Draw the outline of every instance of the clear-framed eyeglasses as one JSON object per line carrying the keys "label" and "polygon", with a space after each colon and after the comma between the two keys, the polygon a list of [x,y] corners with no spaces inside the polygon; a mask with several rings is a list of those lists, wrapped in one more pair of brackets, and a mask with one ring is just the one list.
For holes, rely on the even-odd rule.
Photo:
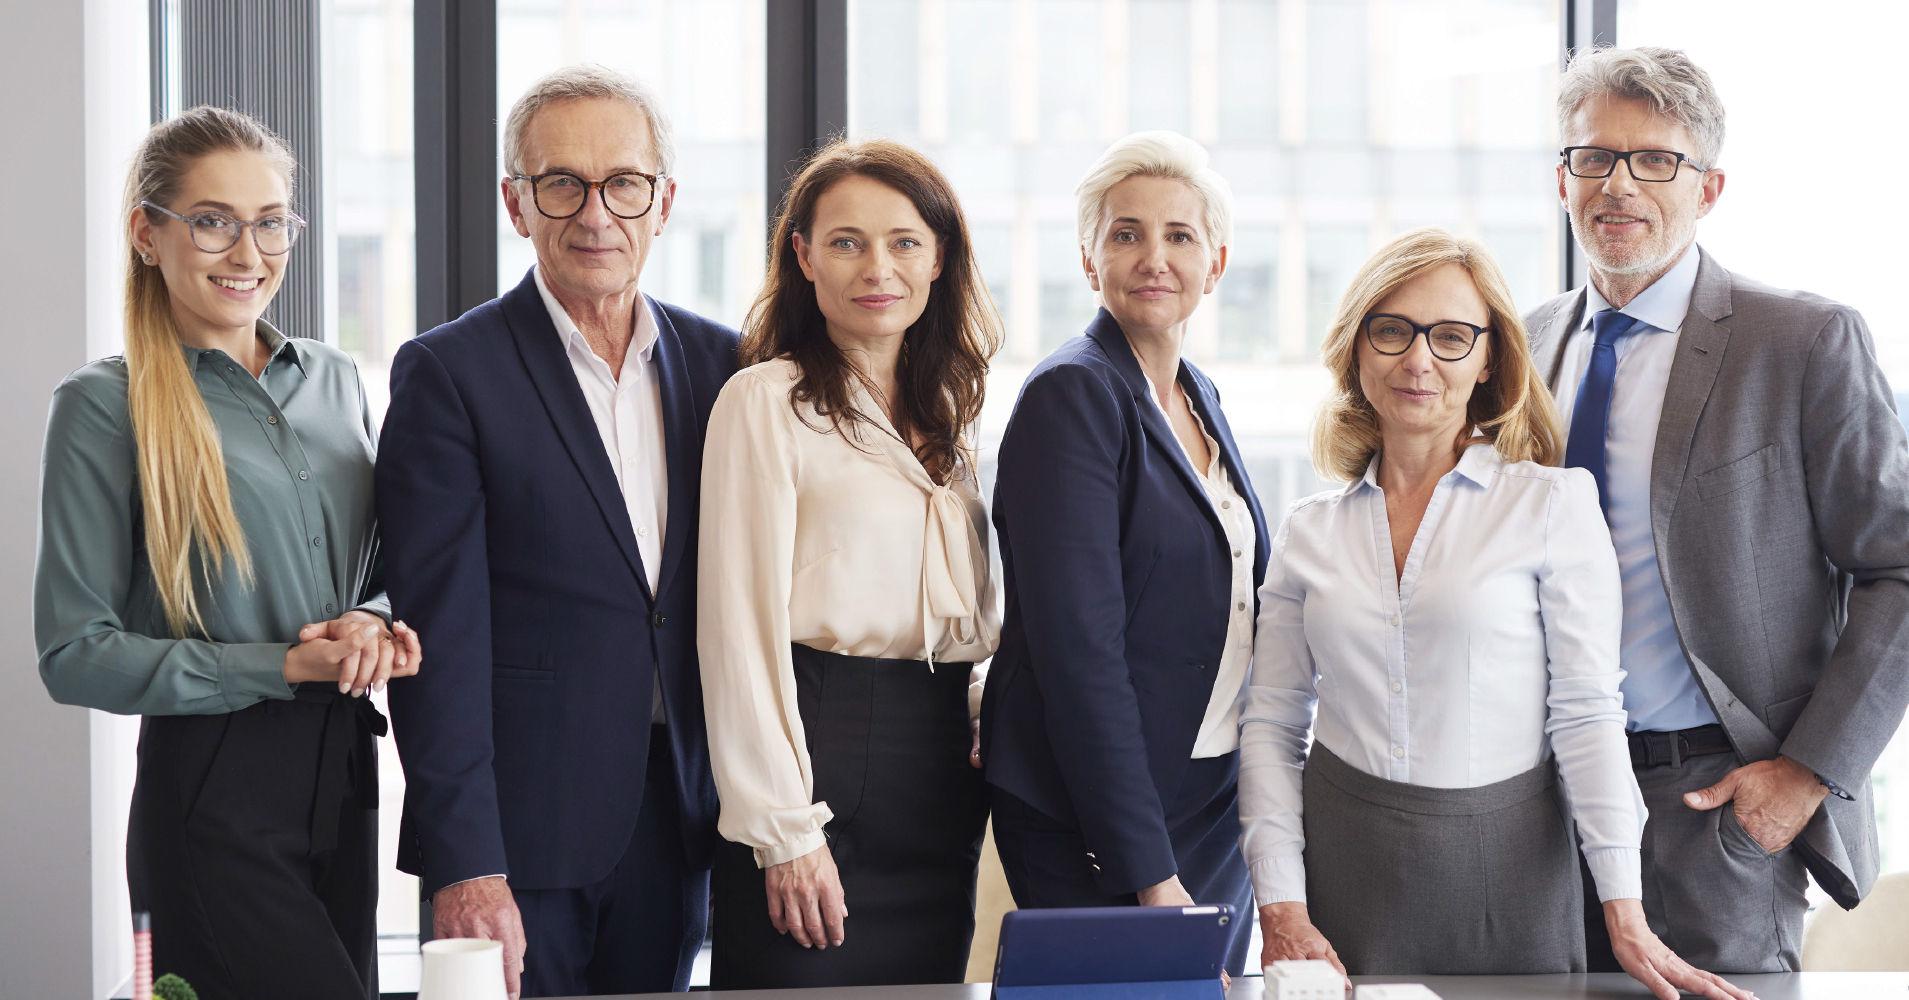
{"label": "clear-framed eyeglasses", "polygon": [[240,220],[224,212],[208,211],[186,216],[142,199],[141,206],[185,223],[196,248],[209,253],[224,253],[235,245],[246,228],[251,228],[255,245],[262,254],[277,256],[289,251],[307,224],[305,220],[293,213],[280,213],[253,220]]}

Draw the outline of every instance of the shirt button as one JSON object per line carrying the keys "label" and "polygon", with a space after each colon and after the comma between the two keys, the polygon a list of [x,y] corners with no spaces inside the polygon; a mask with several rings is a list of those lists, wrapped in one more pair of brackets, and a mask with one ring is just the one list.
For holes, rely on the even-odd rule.
{"label": "shirt button", "polygon": [[1393,682],[1391,685],[1391,691],[1396,693],[1402,691],[1402,684],[1399,682]]}
{"label": "shirt button", "polygon": [[325,611],[328,615],[334,613],[335,609],[334,605],[329,603],[325,605]]}
{"label": "shirt button", "polygon": [[1236,548],[1233,552],[1233,557],[1238,558],[1242,556],[1242,550]]}
{"label": "shirt button", "polygon": [[278,419],[275,415],[273,416],[268,416],[267,421],[268,424],[275,425],[278,423]]}
{"label": "shirt button", "polygon": [[637,530],[637,535],[647,537],[648,531],[647,527],[639,527]]}
{"label": "shirt button", "polygon": [[298,472],[298,477],[301,481],[309,479],[307,471],[302,470]]}
{"label": "shirt button", "polygon": [[1389,618],[1388,624],[1392,626],[1398,626],[1400,623],[1400,618],[1396,615]]}
{"label": "shirt button", "polygon": [[1237,603],[1237,610],[1245,610],[1246,606],[1244,602]]}
{"label": "shirt button", "polygon": [[1223,509],[1230,509],[1230,501],[1222,501],[1221,505]]}
{"label": "shirt button", "polygon": [[1392,753],[1395,758],[1403,758],[1405,755],[1405,750],[1401,747],[1394,747]]}
{"label": "shirt button", "polygon": [[322,547],[322,538],[318,536],[314,536],[311,541],[314,547]]}

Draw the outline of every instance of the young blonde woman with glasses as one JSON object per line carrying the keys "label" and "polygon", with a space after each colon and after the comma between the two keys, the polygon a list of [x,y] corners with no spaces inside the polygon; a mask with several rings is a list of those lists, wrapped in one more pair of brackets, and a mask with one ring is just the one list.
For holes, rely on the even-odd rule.
{"label": "young blonde woman with glasses", "polygon": [[290,340],[260,318],[278,289],[303,221],[291,209],[294,158],[282,140],[242,113],[202,106],[154,127],[138,150],[127,186],[126,353],[79,368],[55,390],[46,437],[34,613],[40,673],[55,701],[144,717],[128,838],[128,866],[133,908],[152,913],[155,971],[183,976],[203,999],[376,997],[376,768],[374,736],[386,728],[365,694],[421,666],[419,637],[388,618],[371,487],[375,434],[356,367],[344,354],[313,340]]}

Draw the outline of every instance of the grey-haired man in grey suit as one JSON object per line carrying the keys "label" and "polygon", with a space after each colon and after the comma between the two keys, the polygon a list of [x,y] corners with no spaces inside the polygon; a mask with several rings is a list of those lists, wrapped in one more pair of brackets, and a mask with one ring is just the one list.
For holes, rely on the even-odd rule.
{"label": "grey-haired man in grey suit", "polygon": [[[1868,772],[1901,723],[1909,696],[1909,449],[1863,318],[1851,308],[1809,293],[1780,290],[1733,274],[1695,244],[1696,224],[1722,195],[1723,109],[1707,74],[1677,50],[1601,49],[1579,55],[1561,80],[1559,192],[1590,266],[1591,283],[1538,307],[1527,318],[1537,362],[1557,397],[1568,435],[1565,465],[1589,468],[1597,479],[1620,562],[1625,603],[1621,655],[1634,770],[1650,812],[1643,839],[1644,911],[1653,931],[1690,963],[1722,974],[1797,970],[1808,871],[1840,906],[1855,907],[1875,881],[1879,859]],[[1587,923],[1591,968],[1616,971],[1601,915]]]}

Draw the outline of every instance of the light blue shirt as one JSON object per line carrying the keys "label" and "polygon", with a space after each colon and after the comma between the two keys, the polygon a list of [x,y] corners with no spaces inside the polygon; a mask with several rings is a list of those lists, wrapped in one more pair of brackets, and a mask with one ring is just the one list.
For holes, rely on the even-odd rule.
{"label": "light blue shirt", "polygon": [[[1606,438],[1608,519],[1622,579],[1623,615],[1620,664],[1626,674],[1621,686],[1629,731],[1674,731],[1717,722],[1681,648],[1658,562],[1650,516],[1651,467],[1662,405],[1679,338],[1697,278],[1700,255],[1694,243],[1674,267],[1619,311],[1640,322],[1616,346],[1617,366]],[[1557,393],[1565,428],[1570,427],[1577,394],[1595,341],[1591,319],[1611,304],[1590,284],[1582,321],[1566,344]]]}

